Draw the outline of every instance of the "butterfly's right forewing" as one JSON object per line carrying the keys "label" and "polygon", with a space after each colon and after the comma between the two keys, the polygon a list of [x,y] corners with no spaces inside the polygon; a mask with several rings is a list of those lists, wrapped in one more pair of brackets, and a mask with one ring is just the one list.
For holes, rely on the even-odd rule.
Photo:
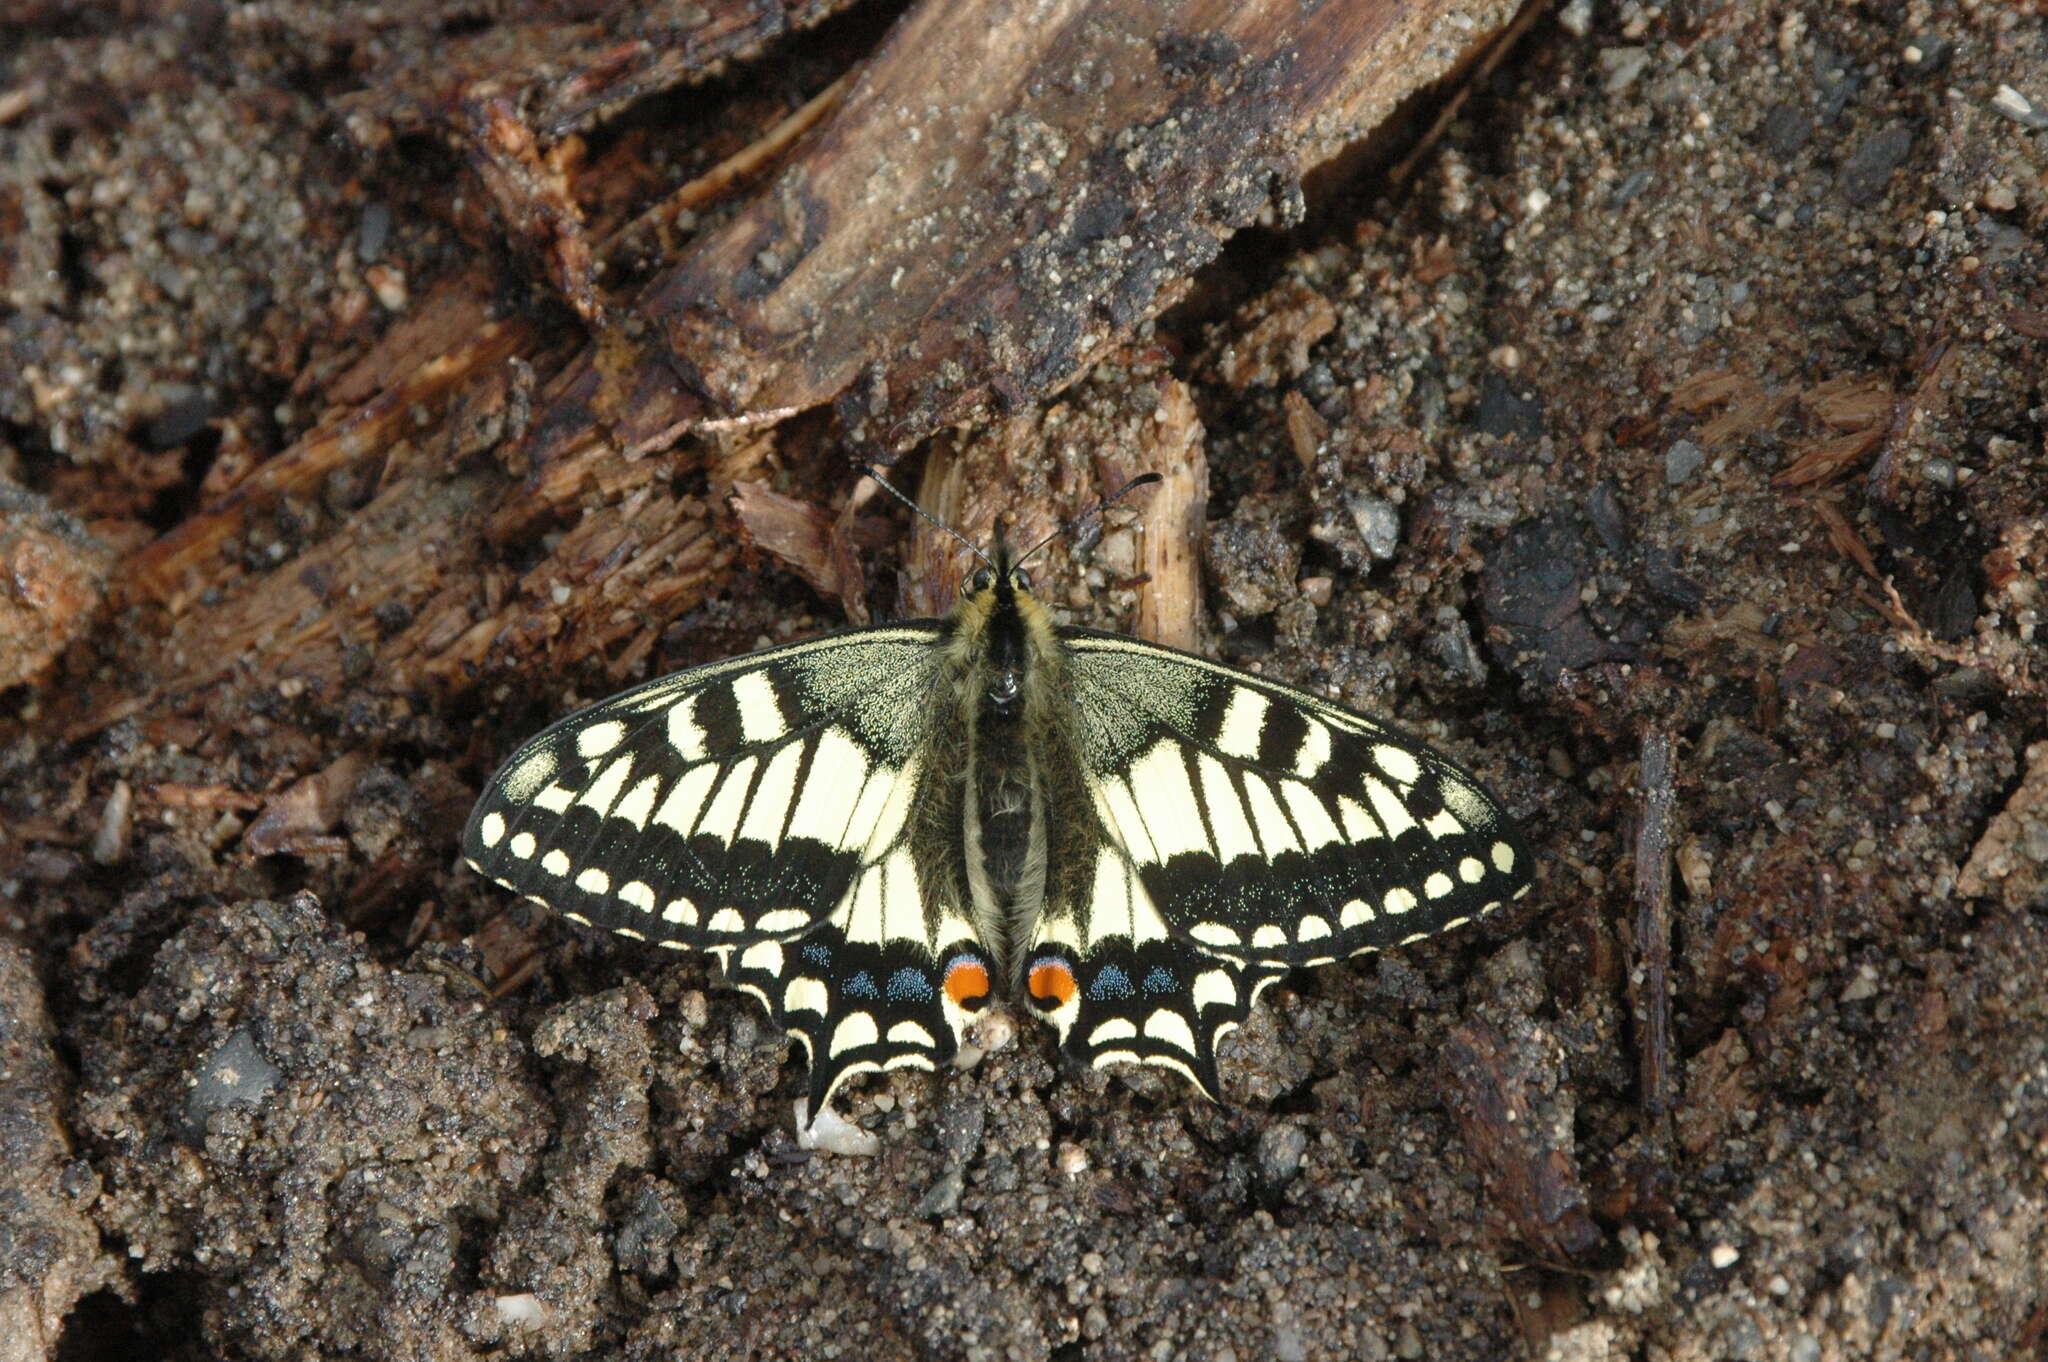
{"label": "butterfly's right forewing", "polygon": [[493,779],[465,832],[464,857],[480,872],[567,917],[665,946],[706,950],[807,1049],[812,1112],[853,1072],[935,1066],[956,1053],[959,1031],[990,995],[993,968],[961,910],[952,842],[935,849],[928,830],[956,818],[959,783],[942,769],[956,708],[934,693],[942,683],[938,627],[915,624],[835,635],[663,678],[570,717],[524,746]]}

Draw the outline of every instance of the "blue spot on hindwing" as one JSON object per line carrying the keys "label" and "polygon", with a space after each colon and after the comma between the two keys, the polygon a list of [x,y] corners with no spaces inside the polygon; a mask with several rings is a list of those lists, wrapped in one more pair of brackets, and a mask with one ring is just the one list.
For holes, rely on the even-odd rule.
{"label": "blue spot on hindwing", "polygon": [[849,977],[844,986],[844,991],[847,995],[867,999],[874,999],[880,997],[880,991],[868,971],[862,970]]}
{"label": "blue spot on hindwing", "polygon": [[811,941],[801,946],[800,953],[813,964],[821,968],[829,966],[831,958],[830,948],[821,942]]}
{"label": "blue spot on hindwing", "polygon": [[1125,970],[1113,964],[1106,964],[1097,972],[1088,990],[1088,997],[1097,1000],[1128,999],[1136,993]]}
{"label": "blue spot on hindwing", "polygon": [[913,967],[905,966],[895,971],[890,977],[886,986],[886,994],[891,1001],[900,1002],[905,1001],[928,1002],[934,994],[933,986],[923,972]]}
{"label": "blue spot on hindwing", "polygon": [[1144,978],[1142,986],[1147,993],[1170,993],[1178,990],[1179,985],[1171,971],[1160,965],[1154,965]]}

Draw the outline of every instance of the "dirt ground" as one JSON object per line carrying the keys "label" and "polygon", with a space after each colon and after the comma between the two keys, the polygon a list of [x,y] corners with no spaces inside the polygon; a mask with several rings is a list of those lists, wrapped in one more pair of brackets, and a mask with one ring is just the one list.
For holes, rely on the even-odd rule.
{"label": "dirt ground", "polygon": [[[549,922],[454,866],[461,819],[498,758],[549,720],[632,680],[918,598],[893,520],[873,510],[855,569],[735,545],[733,469],[835,514],[852,489],[844,411],[794,417],[765,454],[742,431],[557,485],[505,452],[585,334],[560,235],[506,220],[433,116],[432,38],[508,64],[490,6],[99,6],[0,2],[0,725],[0,1359],[407,1357],[1994,1359],[2048,1358],[2048,348],[2048,23],[2027,6],[1962,0],[1726,5],[1573,0],[1535,17],[1494,70],[1426,95],[1397,141],[1310,174],[1295,219],[1235,235],[1165,312],[1053,401],[928,441],[903,465],[999,447],[1028,494],[1107,448],[1135,453],[1177,400],[1207,462],[1199,631],[1213,653],[1399,720],[1484,773],[1521,821],[1542,868],[1537,890],[1504,922],[1289,979],[1227,1048],[1221,1105],[1152,1073],[1065,1072],[1037,1026],[964,1072],[869,1081],[844,1102],[880,1152],[840,1158],[798,1148],[791,1113],[802,1058],[710,968]],[[528,111],[618,173],[590,221],[618,221],[733,154],[874,47],[897,10],[812,4],[732,35],[701,84],[632,71],[578,105],[574,81]],[[1073,622],[1127,626],[1134,593],[1105,548],[1081,546],[1054,598]],[[470,355],[487,395],[363,406],[421,346]],[[260,501],[231,501],[340,410],[365,410],[378,458],[339,435],[315,478]],[[606,535],[660,520],[660,562],[616,580],[614,614],[548,614],[636,552]],[[137,590],[195,523],[222,578]]]}

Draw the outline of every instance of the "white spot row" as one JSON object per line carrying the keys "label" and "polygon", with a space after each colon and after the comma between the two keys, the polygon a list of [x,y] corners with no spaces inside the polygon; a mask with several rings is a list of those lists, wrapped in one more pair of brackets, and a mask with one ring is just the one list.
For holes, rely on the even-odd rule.
{"label": "white spot row", "polygon": [[846,1052],[873,1046],[885,1040],[893,1046],[930,1050],[938,1049],[936,1039],[926,1027],[914,1021],[899,1021],[890,1027],[885,1038],[873,1014],[864,1010],[848,1014],[837,1023],[827,1048],[828,1056],[835,1058]]}
{"label": "white spot row", "polygon": [[[1185,1017],[1170,1008],[1158,1008],[1146,1018],[1142,1033],[1145,1037],[1171,1046],[1191,1055],[1198,1053],[1193,1031]],[[1137,1038],[1140,1034],[1137,1025],[1127,1018],[1111,1018],[1097,1025],[1089,1034],[1088,1041],[1091,1046],[1097,1047]]]}

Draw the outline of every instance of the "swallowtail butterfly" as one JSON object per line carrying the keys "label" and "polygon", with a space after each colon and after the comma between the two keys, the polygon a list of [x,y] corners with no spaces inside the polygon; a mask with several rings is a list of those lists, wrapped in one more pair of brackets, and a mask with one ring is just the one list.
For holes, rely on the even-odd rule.
{"label": "swallowtail butterfly", "polygon": [[464,832],[464,858],[483,875],[575,921],[671,949],[705,951],[807,1049],[812,1119],[851,1074],[905,1067],[932,1069],[954,1057],[977,1013],[1006,997],[1053,1024],[1067,1053],[1094,1066],[1136,1062],[1173,1068],[1214,1097],[1218,1040],[1244,1021],[1261,990],[1291,969],[1415,941],[1486,914],[1529,890],[1530,856],[1497,800],[1462,767],[1396,729],[1287,685],[1133,637],[1053,624],[1012,552],[998,544],[948,617],[833,633],[659,678],[563,719],[518,750],[490,782]]}

